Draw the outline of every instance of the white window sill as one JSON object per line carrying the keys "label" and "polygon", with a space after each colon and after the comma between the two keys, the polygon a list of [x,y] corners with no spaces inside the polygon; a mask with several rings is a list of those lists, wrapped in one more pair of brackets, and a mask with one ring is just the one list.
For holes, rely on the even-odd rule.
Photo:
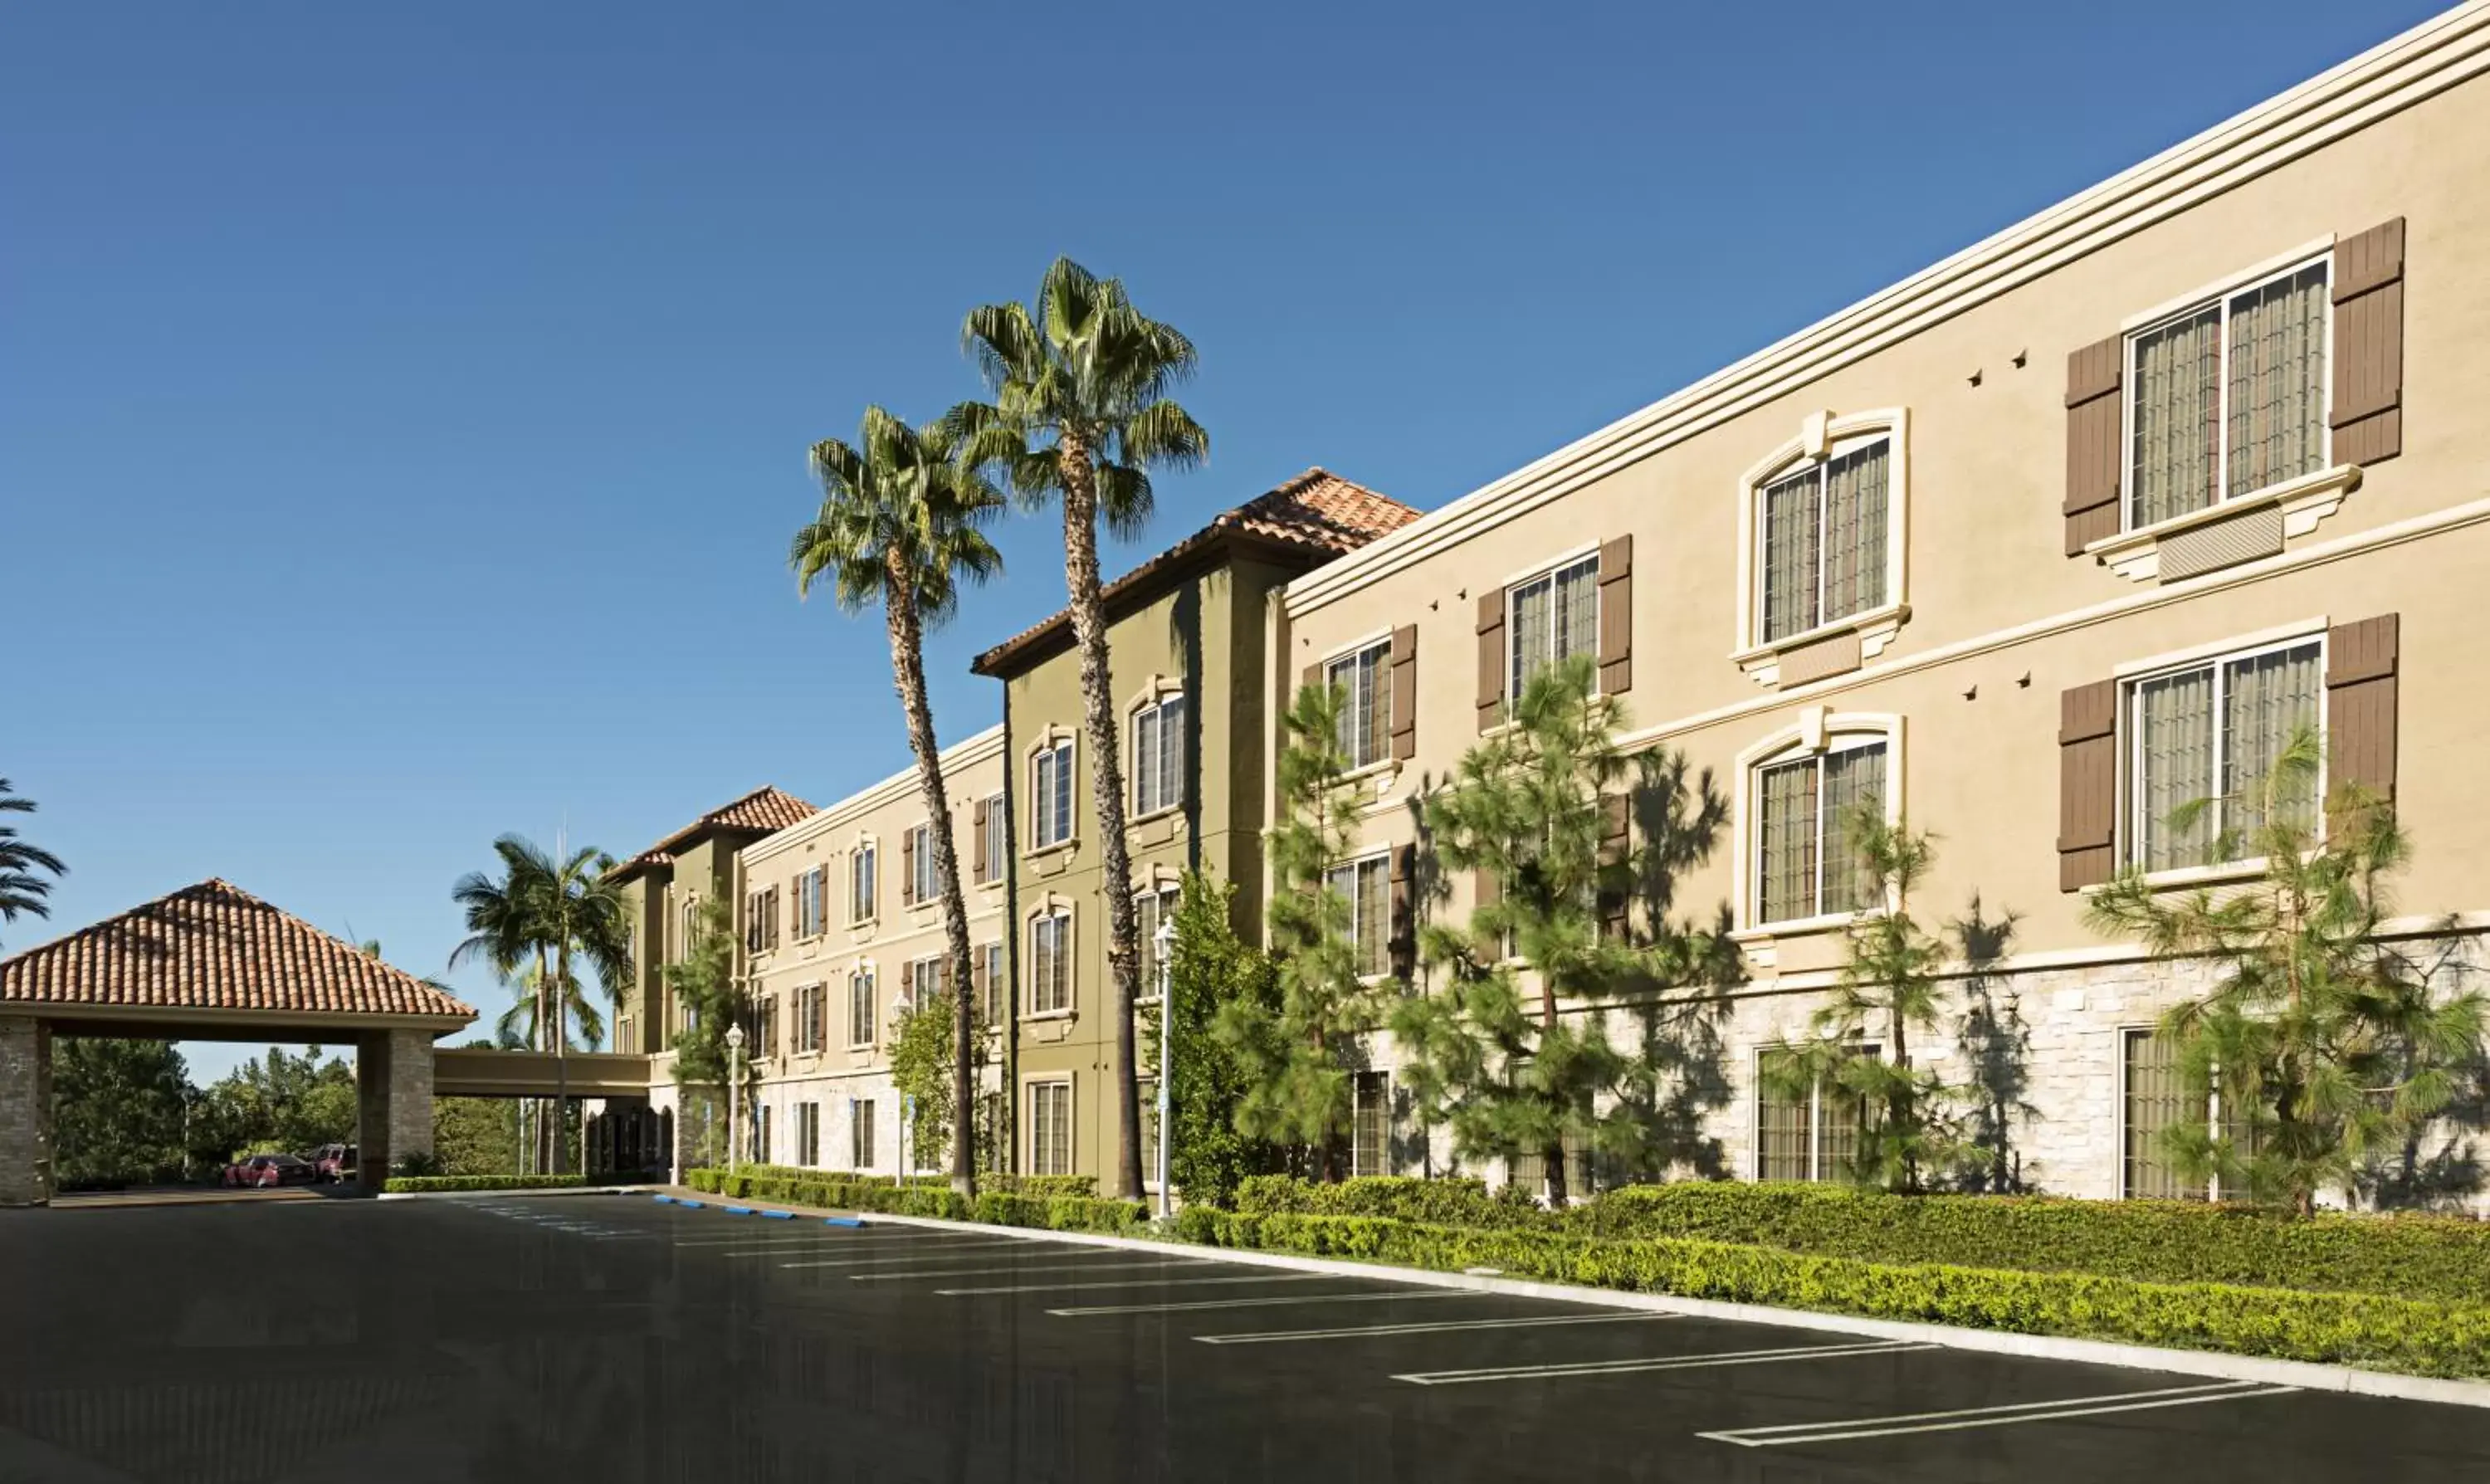
{"label": "white window sill", "polygon": [[1025,858],[1033,861],[1060,854],[1066,854],[1077,848],[1079,837],[1073,836],[1051,844],[1031,847],[1025,852]]}
{"label": "white window sill", "polygon": [[[2262,878],[2269,870],[2269,858],[2259,857],[2245,859],[2202,866],[2176,868],[2145,873],[2144,882],[2149,889],[2159,891],[2183,890],[2202,887],[2244,884]],[[2086,896],[2099,894],[2112,884],[2104,883],[2082,888]]]}
{"label": "white window sill", "polygon": [[1912,615],[1908,602],[1896,601],[1827,623],[1790,636],[1733,652],[1730,657],[1752,681],[1765,685],[1779,685],[1782,655],[1844,634],[1856,633],[1860,640],[1862,661],[1878,656]]}
{"label": "white window sill", "polygon": [[1775,967],[1779,941],[1845,932],[1856,923],[1882,915],[1874,912],[1851,912],[1820,915],[1733,930],[1725,936],[1740,948],[1752,966],[1758,969]]}
{"label": "white window sill", "polygon": [[1127,819],[1126,826],[1128,830],[1142,826],[1175,817],[1181,813],[1182,804],[1170,804],[1143,813],[1137,813]]}
{"label": "white window sill", "polygon": [[1020,1018],[1024,1022],[1034,1022],[1072,1019],[1077,1013],[1073,1008],[1066,1008],[1041,1011],[1030,1011],[1023,1013]]}
{"label": "white window sill", "polygon": [[2338,465],[2243,495],[2222,500],[2210,507],[2088,543],[2082,553],[2132,581],[2157,581],[2161,542],[2168,538],[2251,510],[2279,507],[2285,538],[2306,535],[2340,507],[2343,497],[2360,483],[2362,471],[2356,465]]}

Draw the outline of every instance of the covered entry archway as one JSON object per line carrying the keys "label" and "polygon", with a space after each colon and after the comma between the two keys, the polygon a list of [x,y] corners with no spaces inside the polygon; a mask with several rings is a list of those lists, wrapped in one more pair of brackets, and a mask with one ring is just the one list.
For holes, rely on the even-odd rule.
{"label": "covered entry archway", "polygon": [[474,1007],[221,880],[211,879],[0,962],[0,1205],[46,1205],[53,1191],[50,1056],[55,1035],[353,1044],[357,1049],[361,1183],[375,1190],[395,1158],[432,1149],[433,1041],[473,1022]]}

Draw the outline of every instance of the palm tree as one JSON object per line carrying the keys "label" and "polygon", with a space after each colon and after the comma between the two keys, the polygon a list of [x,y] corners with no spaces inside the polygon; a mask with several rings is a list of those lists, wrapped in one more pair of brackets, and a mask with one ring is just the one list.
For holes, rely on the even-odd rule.
{"label": "palm tree", "polygon": [[[810,462],[825,491],[820,512],[794,537],[789,555],[801,597],[817,580],[828,579],[839,607],[856,613],[878,601],[883,606],[897,688],[929,815],[933,866],[941,895],[954,1009],[954,1107],[973,1107],[971,969],[968,919],[923,663],[923,635],[952,616],[962,580],[981,583],[1001,571],[1000,556],[979,528],[1002,507],[1002,495],[975,467],[957,458],[959,439],[941,422],[916,429],[877,406],[865,412],[855,447],[826,438],[813,447]],[[970,1120],[963,1117],[953,1142],[952,1185],[964,1195],[973,1195],[975,1163]]]}
{"label": "palm tree", "polygon": [[[48,917],[47,898],[53,884],[34,874],[40,870],[57,878],[68,873],[63,861],[49,852],[20,839],[14,825],[0,825],[0,918],[14,922],[22,912],[38,917]],[[32,814],[37,807],[32,800],[12,795],[10,780],[0,777],[0,814]]]}
{"label": "palm tree", "polygon": [[573,1044],[571,1026],[576,1023],[578,1049],[594,1051],[602,1044],[605,1033],[605,1020],[575,976],[561,986],[558,995],[546,995],[533,966],[523,968],[509,982],[517,997],[495,1022],[495,1043],[516,1049],[543,1044],[545,1037],[539,1034],[539,1013],[547,1004],[555,1004],[560,1012],[559,1033],[565,1045]]}
{"label": "palm tree", "polygon": [[1176,329],[1140,314],[1118,279],[1102,279],[1060,256],[1041,278],[1033,309],[1015,302],[981,306],[969,314],[962,333],[995,397],[991,403],[963,403],[944,420],[966,439],[965,454],[982,466],[999,467],[1028,508],[1060,499],[1071,625],[1078,652],[1107,890],[1110,966],[1117,1054],[1118,1193],[1131,1200],[1142,1197],[1133,1006],[1139,975],[1138,921],[1133,899],[1120,885],[1130,880],[1118,729],[1110,689],[1108,641],[1099,567],[1097,523],[1101,515],[1118,537],[1139,534],[1153,509],[1149,470],[1193,468],[1208,456],[1207,434],[1167,393],[1195,369],[1196,349]]}
{"label": "palm tree", "polygon": [[[574,954],[586,959],[619,1007],[629,976],[625,907],[621,887],[607,879],[615,862],[601,851],[584,847],[558,861],[524,837],[509,833],[493,845],[504,865],[501,878],[472,872],[453,887],[452,898],[464,909],[469,935],[451,953],[451,967],[481,958],[502,979],[517,979],[532,963],[535,1005],[533,1020],[538,1049],[552,1051],[557,1059],[557,1103],[566,1108],[567,1006],[557,1007],[551,986],[576,984],[570,967]],[[547,1166],[559,1174],[565,1155],[557,1137],[550,1136]]]}

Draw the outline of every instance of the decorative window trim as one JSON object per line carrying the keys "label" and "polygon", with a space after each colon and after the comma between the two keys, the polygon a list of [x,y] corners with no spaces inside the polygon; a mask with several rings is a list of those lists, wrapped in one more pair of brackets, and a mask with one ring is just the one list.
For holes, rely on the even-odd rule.
{"label": "decorative window trim", "polygon": [[1024,1008],[1019,1018],[1023,1021],[1067,1019],[1077,1015],[1079,1004],[1077,964],[1079,928],[1077,908],[1073,900],[1058,893],[1047,892],[1023,917],[1022,931],[1028,968],[1024,1005],[1033,1005],[1037,998],[1039,962],[1035,938],[1039,922],[1058,918],[1064,923],[1060,953],[1064,963],[1064,1003],[1059,1006],[1043,1009]]}
{"label": "decorative window trim", "polygon": [[[1520,701],[1514,654],[1520,627],[1517,616],[1520,589],[1542,579],[1549,579],[1586,561],[1593,565],[1593,599],[1592,622],[1595,660],[1600,621],[1599,562],[1603,543],[1595,540],[1539,561],[1506,577],[1502,583],[1503,624],[1502,635],[1503,716],[1480,735],[1496,736],[1514,725],[1513,713]],[[1595,664],[1593,695],[1600,693]]]}
{"label": "decorative window trim", "polygon": [[[1153,674],[1147,684],[1128,701],[1123,713],[1123,746],[1132,796],[1126,826],[1130,827],[1182,812],[1186,789],[1182,779],[1177,782],[1174,800],[1143,810],[1140,793],[1142,782],[1137,733],[1143,714],[1172,703],[1186,704],[1187,698],[1181,680]],[[1190,757],[1179,759],[1189,771]]]}
{"label": "decorative window trim", "polygon": [[[1910,617],[1907,558],[1910,498],[1908,407],[1895,406],[1837,417],[1823,410],[1805,415],[1798,435],[1768,452],[1740,477],[1738,514],[1736,646],[1729,656],[1751,680],[1767,686],[1781,684],[1781,659],[1785,653],[1851,632],[1860,638],[1862,662],[1879,655]],[[1889,440],[1887,485],[1887,601],[1871,609],[1818,625],[1803,632],[1767,642],[1761,638],[1760,504],[1765,488],[1802,464],[1823,464],[1841,451],[1840,444],[1869,442],[1880,434]]]}
{"label": "decorative window trim", "polygon": [[[1078,848],[1078,780],[1080,742],[1073,730],[1059,725],[1051,725],[1024,751],[1023,764],[1028,786],[1030,813],[1024,858],[1033,858],[1072,851]],[[1038,829],[1040,801],[1036,773],[1040,758],[1068,743],[1071,757],[1065,766],[1075,780],[1069,815],[1064,823],[1065,834],[1054,842],[1041,842]]]}
{"label": "decorative window trim", "polygon": [[1026,1073],[1021,1077],[1023,1122],[1026,1128],[1025,1169],[1037,1174],[1037,1123],[1032,1093],[1039,1088],[1059,1086],[1064,1089],[1063,1113],[1065,1165],[1069,1167],[1078,1164],[1077,1076],[1072,1071]]}
{"label": "decorative window trim", "polygon": [[[1383,627],[1338,646],[1317,657],[1314,662],[1328,684],[1331,670],[1337,664],[1361,658],[1369,650],[1383,649],[1382,673],[1378,683],[1388,708],[1391,684],[1393,627]],[[1377,796],[1389,789],[1391,775],[1397,775],[1401,764],[1392,757],[1391,735],[1387,727],[1381,756],[1366,763],[1353,766],[1341,775],[1343,780],[1362,780],[1374,775],[1386,775],[1375,788]],[[1511,618],[1508,599],[1508,624]]]}
{"label": "decorative window trim", "polygon": [[[852,1052],[870,1051],[878,1045],[883,1019],[883,1000],[880,994],[878,970],[873,960],[865,958],[851,968],[847,976],[848,997],[847,1049]],[[855,1022],[856,981],[860,976],[873,985],[871,1037],[861,1042],[853,1039]]]}
{"label": "decorative window trim", "polygon": [[[846,854],[847,870],[845,883],[848,912],[846,926],[852,929],[867,928],[878,924],[882,879],[879,836],[867,830],[854,836]],[[866,901],[867,913],[861,917],[856,916],[857,894],[856,873],[858,858],[870,852],[873,862],[872,889]]]}
{"label": "decorative window trim", "polygon": [[2244,495],[2220,501],[2210,507],[2087,543],[2082,552],[2119,575],[2140,583],[2159,580],[2161,542],[2171,537],[2260,509],[2279,508],[2285,539],[2313,534],[2319,522],[2336,512],[2346,496],[2360,485],[2363,472],[2358,465],[2333,465]]}
{"label": "decorative window trim", "polygon": [[[2128,853],[2140,842],[2141,830],[2135,811],[2141,728],[2133,712],[2137,686],[2168,673],[2198,668],[2219,671],[2226,661],[2313,644],[2317,649],[2317,724],[2321,742],[2330,732],[2330,699],[2324,676],[2331,655],[2331,626],[2322,619],[2281,626],[2117,666],[2117,775],[2116,805],[2118,867],[2122,871],[2137,863]],[[2144,872],[2143,883],[2158,891],[2244,882],[2263,875],[2272,862],[2261,855],[2238,859]],[[2322,748],[2315,795],[2321,802],[2316,814],[2315,838],[2322,841],[2328,831],[2324,801],[2331,770]],[[2083,888],[2084,897],[2096,896],[2112,883]]]}
{"label": "decorative window trim", "polygon": [[1836,713],[1821,705],[1803,708],[1792,722],[1755,741],[1735,756],[1732,821],[1733,920],[1740,924],[1726,936],[1741,946],[1753,967],[1770,968],[1776,962],[1775,940],[1839,930],[1866,915],[1855,911],[1764,923],[1756,923],[1755,832],[1761,826],[1754,778],[1762,767],[1804,753],[1819,757],[1838,748],[1837,743],[1882,742],[1887,750],[1884,811],[1888,824],[1898,824],[1904,816],[1905,717],[1894,713]]}

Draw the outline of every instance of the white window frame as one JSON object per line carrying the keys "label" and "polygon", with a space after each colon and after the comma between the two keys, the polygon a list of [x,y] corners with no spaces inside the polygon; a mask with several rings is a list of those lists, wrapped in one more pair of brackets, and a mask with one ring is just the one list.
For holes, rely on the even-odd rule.
{"label": "white window frame", "polygon": [[1391,729],[1398,718],[1392,715],[1392,669],[1391,637],[1387,634],[1336,654],[1322,661],[1320,676],[1327,686],[1344,688],[1346,693],[1340,718],[1359,744],[1375,732],[1360,700],[1356,675],[1370,655],[1380,655],[1374,695],[1384,716],[1379,748],[1374,757],[1360,757],[1356,744],[1343,749],[1351,774],[1392,762]]}
{"label": "white window frame", "polygon": [[912,905],[920,908],[934,905],[941,899],[942,887],[938,878],[933,848],[933,828],[930,820],[911,827],[907,833],[912,868],[910,887]]}
{"label": "white window frame", "polygon": [[797,919],[796,937],[798,942],[819,938],[826,932],[826,866],[817,863],[798,874],[796,879]]}
{"label": "white window frame", "polygon": [[921,1009],[932,994],[940,993],[943,954],[920,955],[908,961],[903,972],[908,1003],[912,1009]]}
{"label": "white window frame", "polygon": [[850,1098],[851,1125],[851,1169],[860,1173],[868,1173],[874,1170],[878,1161],[878,1120],[875,1097],[859,1096]]}
{"label": "white window frame", "polygon": [[1361,973],[1361,982],[1375,983],[1391,977],[1390,866],[1390,849],[1386,848],[1360,854],[1336,862],[1324,871],[1322,881],[1325,890],[1339,889],[1333,879],[1344,874],[1349,878],[1345,894],[1349,908],[1349,943],[1362,961],[1367,945],[1364,936],[1366,928],[1359,916],[1358,877],[1369,867],[1379,868],[1384,884],[1384,921],[1380,924],[1382,968],[1373,973]]}
{"label": "white window frame", "polygon": [[[1863,662],[1881,654],[1908,619],[1909,410],[1898,405],[1839,416],[1819,411],[1804,416],[1798,436],[1773,449],[1741,476],[1738,519],[1736,623],[1737,647],[1729,656],[1757,684],[1779,685],[1781,655],[1848,631],[1859,634]],[[1838,620],[1823,621],[1808,630],[1770,642],[1763,638],[1764,575],[1762,505],[1764,489],[1794,473],[1802,462],[1823,463],[1880,440],[1888,440],[1886,596],[1883,603]]]}
{"label": "white window frame", "polygon": [[[2118,1049],[2116,1100],[2117,1116],[2117,1147],[2119,1153],[2119,1200],[2154,1199],[2135,1195],[2131,1189],[2126,1152],[2130,1130],[2129,1124],[2131,1062],[2129,1045],[2135,1036],[2153,1037],[2158,1033],[2158,1027],[2149,1023],[2122,1022],[2116,1029]],[[2218,1139],[2223,1129],[2223,1111],[2217,1077],[2215,1089],[2208,1093],[2206,1109],[2208,1133]],[[2209,1176],[2202,1197],[2209,1202],[2217,1203],[2224,1199],[2219,1175]]]}
{"label": "white window frame", "polygon": [[[1077,741],[1067,735],[1048,739],[1029,753],[1030,800],[1031,805],[1029,853],[1034,854],[1070,845],[1074,839],[1072,821],[1077,811]],[[1055,818],[1057,794],[1064,796],[1060,818]],[[1069,780],[1068,786],[1057,788],[1057,779]],[[1049,777],[1045,765],[1053,763],[1053,775]]]}
{"label": "white window frame", "polygon": [[[1028,1168],[1032,1175],[1069,1175],[1077,1162],[1074,1081],[1068,1077],[1042,1077],[1027,1080],[1025,1099],[1028,1115]],[[1037,1105],[1042,1091],[1050,1093],[1060,1089],[1061,1104],[1058,1125],[1062,1131],[1062,1157],[1060,1169],[1050,1168],[1055,1162],[1043,1157],[1040,1141],[1043,1132]]]}
{"label": "white window frame", "polygon": [[1009,801],[1006,793],[999,791],[987,797],[986,805],[987,832],[984,863],[985,869],[983,886],[999,887],[1004,884],[1009,872],[1008,841],[1010,837]]}
{"label": "white window frame", "polygon": [[[2331,295],[2337,278],[2331,241],[2319,248],[2303,249],[2281,260],[2258,265],[2222,283],[2149,312],[2122,329],[2119,532],[2124,536],[2189,523],[2226,506],[2256,504],[2273,491],[2329,469],[2332,461],[2331,412],[2335,316]],[[2234,299],[2322,264],[2326,271],[2323,341],[2326,367],[2317,418],[2322,449],[2314,470],[2234,495],[2228,490],[2231,437],[2229,410],[2231,306]],[[2139,385],[2136,356],[2139,341],[2148,335],[2198,314],[2211,306],[2220,310],[2216,332],[2221,365],[2216,380],[2216,425],[2219,430],[2215,474],[2215,500],[2210,506],[2147,524],[2134,520],[2135,390]]]}
{"label": "white window frame", "polygon": [[[1840,631],[1890,604],[1894,576],[1890,534],[1894,497],[1893,478],[1895,438],[1889,429],[1877,429],[1835,439],[1820,456],[1801,456],[1752,486],[1753,542],[1752,631],[1776,650],[1801,646],[1814,638]],[[1828,560],[1830,506],[1824,487],[1832,465],[1843,457],[1868,451],[1880,443],[1887,446],[1887,598],[1849,613],[1826,617],[1824,611],[1830,564]],[[1765,548],[1771,535],[1763,508],[1769,491],[1803,473],[1811,477],[1816,486],[1815,599],[1818,622],[1781,638],[1764,638],[1771,564]]]}
{"label": "white window frame", "polygon": [[[1524,591],[1545,584],[1552,600],[1549,630],[1551,642],[1549,655],[1537,663],[1551,664],[1572,656],[1553,654],[1553,641],[1559,630],[1551,610],[1557,579],[1586,566],[1590,570],[1593,596],[1592,631],[1592,655],[1596,661],[1601,609],[1599,547],[1571,553],[1506,585],[1504,611],[1506,712],[1509,716],[1536,667],[1526,674],[1519,643],[1519,606]],[[1598,693],[1596,670],[1592,688]]]}
{"label": "white window frame", "polygon": [[[1350,1164],[1352,1176],[1389,1176],[1395,1173],[1393,1166],[1392,1081],[1390,1071],[1382,1069],[1366,1069],[1351,1073]],[[1359,1162],[1357,1149],[1359,1121],[1364,1112],[1364,1089],[1371,1085],[1380,1085],[1380,1146],[1377,1151],[1378,1168],[1367,1169]]]}
{"label": "white window frame", "polygon": [[[1181,808],[1185,799],[1184,773],[1189,771],[1183,740],[1185,696],[1181,689],[1167,688],[1132,708],[1126,735],[1133,775],[1133,819],[1137,821]],[[1173,721],[1177,728],[1177,776],[1172,779],[1163,775],[1166,756],[1165,729]],[[1157,735],[1153,745],[1144,749],[1142,734],[1144,719],[1154,721]]]}
{"label": "white window frame", "polygon": [[[2324,745],[2330,728],[2329,694],[2324,680],[2330,655],[2329,634],[2323,625],[2313,628],[2296,628],[2285,637],[2257,636],[2227,647],[2188,653],[2118,670],[2119,699],[2118,856],[2121,866],[2141,866],[2144,821],[2142,687],[2150,682],[2207,668],[2213,675],[2211,783],[2217,785],[2230,740],[2221,724],[2227,693],[2226,670],[2237,661],[2305,647],[2315,647],[2317,674],[2317,724],[2321,744],[2315,798],[2319,800],[2312,840],[2324,840],[2327,828],[2325,808],[2330,768]],[[2148,881],[2182,882],[2197,877],[2254,874],[2269,864],[2262,855],[2147,872]],[[2221,802],[2215,797],[2208,829],[2209,843],[2221,832]]]}
{"label": "white window frame", "polygon": [[[1071,905],[1057,903],[1032,912],[1026,920],[1031,975],[1028,1002],[1023,1013],[1025,1019],[1069,1015],[1075,1007],[1077,987],[1073,962],[1075,915]],[[1060,969],[1062,1004],[1050,1005],[1041,1004],[1041,990],[1048,988],[1044,968],[1048,956],[1039,944],[1040,927],[1057,923],[1053,956]]]}
{"label": "white window frame", "polygon": [[858,841],[849,854],[849,927],[858,927],[873,923],[878,920],[879,887],[878,839],[869,837]]}
{"label": "white window frame", "polygon": [[[854,1051],[870,1050],[878,1043],[882,1013],[876,970],[869,961],[852,970],[848,977],[848,1049]],[[862,1040],[854,1038],[860,1004],[867,1023],[868,1035]],[[858,993],[859,981],[863,987],[861,1000]]]}
{"label": "white window frame", "polygon": [[[1750,1100],[1749,1155],[1749,1179],[1761,1183],[1766,1178],[1762,1172],[1761,1107],[1766,1095],[1761,1070],[1765,1049],[1757,1047],[1752,1055],[1751,1066],[1753,1076],[1754,1094]],[[1808,1174],[1803,1178],[1805,1183],[1823,1183],[1827,1179],[1823,1168],[1823,1077],[1812,1081],[1808,1101]],[[1863,1040],[1852,1047],[1855,1054],[1882,1058],[1881,1042]]]}
{"label": "white window frame", "polygon": [[[1839,928],[1854,920],[1860,913],[1845,913],[1767,922],[1760,920],[1760,833],[1763,823],[1758,779],[1763,768],[1793,760],[1797,753],[1846,750],[1882,741],[1886,746],[1885,814],[1888,825],[1898,824],[1904,816],[1906,745],[1904,718],[1897,713],[1831,712],[1827,707],[1803,707],[1795,722],[1772,732],[1737,754],[1734,785],[1732,853],[1735,928],[1730,939],[1747,946],[1755,967],[1770,967],[1769,942],[1773,937]],[[1821,901],[1822,852],[1819,848],[1817,902]]]}
{"label": "white window frame", "polygon": [[[1159,1002],[1161,977],[1158,971],[1156,930],[1159,923],[1170,920],[1181,899],[1180,887],[1161,884],[1134,893],[1138,935],[1142,956],[1143,981],[1137,990],[1134,1004],[1155,1004]],[[1157,920],[1144,923],[1142,919],[1144,904],[1148,904]]]}
{"label": "white window frame", "polygon": [[1009,986],[1009,956],[1006,944],[1000,938],[979,945],[974,951],[986,957],[985,999],[980,1007],[987,1018],[989,1029],[999,1028],[1002,1024],[1007,1004],[1006,993]]}

